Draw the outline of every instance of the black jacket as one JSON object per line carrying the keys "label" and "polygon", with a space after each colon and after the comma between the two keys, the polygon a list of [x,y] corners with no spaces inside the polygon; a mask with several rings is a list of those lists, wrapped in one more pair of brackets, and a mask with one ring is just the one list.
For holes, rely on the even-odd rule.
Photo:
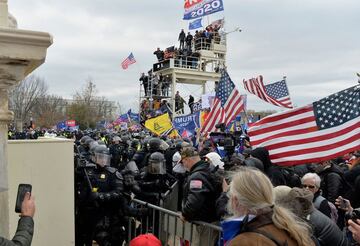
{"label": "black jacket", "polygon": [[213,222],[218,220],[216,214],[216,210],[215,205],[217,197],[220,195],[214,186],[211,175],[208,163],[203,161],[199,161],[191,168],[190,173],[184,185],[183,189],[184,191],[182,203],[182,214],[186,220],[191,221],[198,221]]}
{"label": "black jacket", "polygon": [[340,193],[343,189],[343,184],[344,186],[342,175],[343,175],[343,171],[337,166],[335,164],[331,164],[331,166],[319,172],[319,176],[321,177],[321,189],[323,192],[323,196],[329,201],[333,203],[335,203],[335,199],[340,195],[344,195]]}
{"label": "black jacket", "polygon": [[317,239],[321,246],[322,245],[344,246],[348,245],[348,244],[347,240],[342,232],[334,222],[332,221],[326,216],[319,211],[315,209],[310,215],[309,222],[311,224],[313,231],[314,235]]}

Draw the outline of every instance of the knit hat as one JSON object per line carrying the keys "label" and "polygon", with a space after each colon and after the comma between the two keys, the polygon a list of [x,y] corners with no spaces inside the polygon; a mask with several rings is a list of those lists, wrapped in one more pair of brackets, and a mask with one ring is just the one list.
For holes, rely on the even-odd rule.
{"label": "knit hat", "polygon": [[283,204],[297,215],[302,218],[304,218],[314,210],[313,199],[314,196],[312,192],[308,190],[296,187],[292,188],[287,197],[286,202]]}
{"label": "knit hat", "polygon": [[148,233],[150,234],[143,234],[136,237],[130,241],[129,246],[162,246],[161,241],[152,234]]}

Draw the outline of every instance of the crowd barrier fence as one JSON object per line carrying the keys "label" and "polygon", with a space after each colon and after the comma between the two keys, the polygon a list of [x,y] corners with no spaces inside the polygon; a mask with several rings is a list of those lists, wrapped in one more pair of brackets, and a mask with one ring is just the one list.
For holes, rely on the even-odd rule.
{"label": "crowd barrier fence", "polygon": [[[175,212],[160,206],[165,205],[175,206],[176,202],[173,202],[170,195],[165,201],[158,206],[136,199],[132,199],[133,206],[138,208],[145,207],[149,208],[149,214],[146,216],[136,220],[133,218],[129,218],[128,229],[128,242],[135,237],[141,234],[148,233],[152,233],[158,238],[159,238],[163,245],[172,245],[174,246],[183,245],[198,246],[196,245],[211,246],[217,245],[216,244],[213,239],[219,240],[222,230],[220,226],[210,223],[198,221],[189,222],[183,221],[180,217],[180,212]],[[197,235],[199,230],[206,231],[205,238],[204,236],[200,238]]]}

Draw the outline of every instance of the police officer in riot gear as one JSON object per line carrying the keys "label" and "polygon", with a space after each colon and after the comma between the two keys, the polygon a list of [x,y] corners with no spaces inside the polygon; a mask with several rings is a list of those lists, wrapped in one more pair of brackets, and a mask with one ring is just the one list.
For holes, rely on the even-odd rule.
{"label": "police officer in riot gear", "polygon": [[121,155],[122,149],[120,145],[121,139],[119,136],[113,136],[112,141],[112,143],[109,148],[109,152],[111,155],[112,156],[110,165],[112,166],[110,167],[118,168],[121,161]]}
{"label": "police officer in riot gear", "polygon": [[165,158],[163,154],[159,152],[155,152],[150,154],[147,165],[145,166],[144,171],[141,175],[141,181],[138,181],[142,192],[139,194],[139,198],[151,203],[155,204],[159,204],[161,198],[163,194],[170,189],[171,185],[174,181],[174,178],[169,176],[166,172],[166,165]]}
{"label": "police officer in riot gear", "polygon": [[[123,190],[123,176],[114,168],[110,167],[110,159],[111,157],[107,148],[103,145],[95,145],[91,150],[91,162],[97,165],[93,168],[84,169],[84,182],[87,189],[78,191],[78,195],[82,195],[83,200],[81,202],[79,214],[80,226],[77,237],[77,245],[92,245],[92,241],[94,240],[100,245],[121,245],[124,238],[124,233],[119,215],[119,208],[122,209],[125,202],[122,194]],[[80,193],[86,193],[85,196]]]}

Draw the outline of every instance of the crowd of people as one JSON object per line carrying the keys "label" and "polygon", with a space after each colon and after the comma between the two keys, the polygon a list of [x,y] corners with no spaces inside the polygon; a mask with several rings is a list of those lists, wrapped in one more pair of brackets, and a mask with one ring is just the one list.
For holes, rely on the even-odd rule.
{"label": "crowd of people", "polygon": [[[272,245],[271,242],[276,242],[280,245],[355,245],[357,238],[357,210],[352,207],[360,207],[359,191],[360,151],[333,160],[291,167],[282,167],[272,164],[265,148],[251,149],[248,140],[242,154],[229,151],[231,155],[227,160],[222,159],[209,139],[202,139],[198,142],[185,139],[170,139],[147,136],[143,138],[135,139],[124,133],[110,137],[111,143],[103,147],[102,155],[106,154],[108,159],[104,167],[112,168],[124,176],[123,180],[132,180],[132,183],[122,186],[122,193],[134,193],[136,198],[154,204],[159,204],[163,194],[177,181],[184,188],[178,193],[180,217],[186,221],[202,221],[218,225],[222,219],[224,224],[235,222],[241,224],[231,238],[223,238],[230,245]],[[80,155],[88,155],[88,161],[95,164],[96,168],[104,172],[103,167],[98,167],[96,152],[99,145],[94,139],[83,139],[79,141],[79,148],[89,148],[88,152],[81,150]],[[218,239],[216,234],[212,234],[209,240],[210,228],[200,225],[192,241],[192,245],[204,245],[204,241],[214,246]],[[129,211],[130,199],[125,201],[121,210]],[[94,196],[98,199],[105,199],[106,195]],[[129,216],[139,216],[134,210]],[[142,216],[149,211],[141,211]],[[228,227],[224,226],[224,236]],[[95,221],[91,224],[96,225]]]}
{"label": "crowd of people", "polygon": [[[175,210],[179,211],[179,217],[185,221],[202,221],[223,227],[223,242],[227,245],[355,245],[360,241],[359,209],[360,203],[360,151],[356,151],[332,160],[289,167],[277,166],[271,163],[268,151],[264,148],[252,149],[246,134],[241,134],[244,147],[241,154],[234,150],[236,146],[224,146],[226,158],[221,158],[213,140],[203,137],[189,139],[157,137],[145,132],[141,134],[131,134],[127,131],[115,132],[88,131],[83,132],[79,131],[72,135],[75,142],[74,149],[75,191],[76,245],[91,245],[94,240],[100,245],[120,245],[127,240],[130,217],[141,218],[154,216],[148,208],[134,207],[131,202],[133,197],[158,206],[176,182],[180,187],[177,197],[179,201]],[[191,245],[215,245],[219,239],[216,233],[210,233],[211,228],[199,224],[191,241]],[[158,225],[138,232],[157,234]]]}

